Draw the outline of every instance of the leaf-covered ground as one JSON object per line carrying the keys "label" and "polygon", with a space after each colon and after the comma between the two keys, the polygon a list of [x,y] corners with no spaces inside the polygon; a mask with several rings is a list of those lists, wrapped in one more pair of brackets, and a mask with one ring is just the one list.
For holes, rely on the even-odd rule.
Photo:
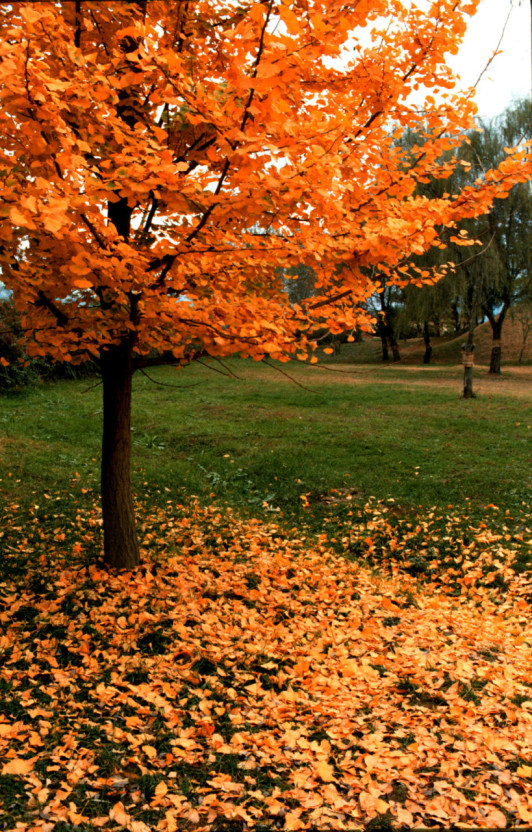
{"label": "leaf-covered ground", "polygon": [[350,829],[449,825],[501,827],[532,822],[532,583],[523,568],[531,540],[530,528],[492,507],[484,523],[473,525],[456,510],[403,519],[391,504],[372,503],[348,513],[336,537],[323,533],[321,540],[259,520],[242,520],[229,509],[169,506],[143,512],[142,533],[145,564],[137,573],[109,575],[92,562],[99,545],[100,517],[89,493],[70,515],[65,508],[69,496],[47,494],[29,515],[15,504],[5,507],[0,536],[4,556],[0,589],[0,796],[3,830],[127,829],[136,832],[187,830]]}

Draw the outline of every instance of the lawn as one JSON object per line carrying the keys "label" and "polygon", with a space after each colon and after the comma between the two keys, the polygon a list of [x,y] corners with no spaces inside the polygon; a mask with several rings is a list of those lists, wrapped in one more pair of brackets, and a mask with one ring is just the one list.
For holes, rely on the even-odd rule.
{"label": "lawn", "polygon": [[[203,499],[223,499],[240,508],[260,509],[266,503],[283,517],[300,519],[304,494],[319,516],[325,499],[335,490],[349,491],[356,501],[395,499],[402,507],[460,505],[470,503],[476,511],[493,502],[519,512],[531,493],[530,445],[532,438],[532,371],[510,371],[495,382],[485,374],[477,380],[478,400],[461,401],[461,368],[342,368],[343,372],[299,365],[279,366],[295,380],[266,365],[234,361],[224,364],[236,377],[223,377],[224,367],[195,365],[180,373],[166,367],[152,373],[157,385],[141,374],[135,377],[133,425],[134,487],[139,496],[160,488],[175,497],[194,494]],[[34,490],[67,489],[75,472],[91,488],[97,481],[101,418],[101,389],[81,381],[52,383],[15,398],[0,398],[0,465],[1,489],[8,495],[27,501]]]}
{"label": "lawn", "polygon": [[135,574],[108,575],[98,563],[102,531],[96,491],[102,393],[89,382],[61,382],[0,400],[0,547],[0,800],[5,830],[173,832],[315,829],[404,829],[445,826],[500,828],[532,822],[532,751],[530,453],[532,423],[530,370],[508,370],[500,380],[477,374],[478,400],[462,401],[460,368],[281,367],[293,380],[273,368],[235,360],[215,367],[230,378],[198,365],[178,374],[167,368],[135,379],[134,477],[143,565]]}

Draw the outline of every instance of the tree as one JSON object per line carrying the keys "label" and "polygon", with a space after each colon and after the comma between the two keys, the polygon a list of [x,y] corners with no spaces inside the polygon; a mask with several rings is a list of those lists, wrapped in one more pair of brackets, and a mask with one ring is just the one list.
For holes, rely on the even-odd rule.
{"label": "tree", "polygon": [[[502,199],[495,200],[489,212],[484,216],[473,221],[470,233],[483,241],[485,249],[481,258],[474,258],[469,266],[470,272],[469,282],[473,279],[477,285],[478,301],[482,311],[489,321],[493,337],[489,373],[499,374],[501,370],[501,339],[503,324],[510,309],[517,303],[530,296],[532,284],[532,194],[529,183],[520,183]],[[481,124],[482,131],[471,134],[466,148],[467,158],[471,163],[470,173],[473,178],[480,175],[488,168],[495,166],[504,156],[506,147],[515,146],[532,136],[532,113],[530,100],[523,100],[505,111],[500,117],[487,124]]]}
{"label": "tree", "polygon": [[[479,312],[487,318],[491,326],[493,339],[489,373],[500,373],[501,361],[501,337],[503,325],[509,310],[532,294],[532,194],[529,182],[517,184],[504,198],[496,199],[486,215],[464,220],[459,226],[468,239],[476,239],[481,246],[476,249],[464,249],[456,243],[461,242],[460,235],[453,234],[454,242],[448,241],[445,251],[434,249],[419,258],[418,262],[433,265],[449,260],[455,262],[456,270],[432,288],[406,289],[411,302],[406,306],[414,312],[426,305],[441,306],[442,313],[454,294],[459,300],[455,307],[457,318],[459,305],[468,331],[476,325],[476,317]],[[457,153],[462,163],[444,185],[458,194],[465,182],[472,184],[489,169],[497,165],[505,156],[505,149],[522,143],[531,137],[532,121],[531,104],[527,99],[510,106],[502,115],[488,123],[479,122],[477,129],[468,132],[464,143]],[[442,194],[442,182],[435,181],[419,186],[422,193]],[[425,304],[421,303],[419,294],[424,295]]]}
{"label": "tree", "polygon": [[[14,2],[0,6],[0,167],[3,183],[0,235],[1,276],[21,314],[28,354],[76,362],[98,360],[103,383],[102,499],[105,561],[112,567],[134,567],[139,561],[129,474],[131,385],[134,370],[168,361],[181,367],[199,356],[225,356],[235,352],[258,359],[309,355],[312,327],[325,319],[336,331],[370,324],[361,304],[384,283],[408,280],[408,257],[438,244],[438,229],[486,211],[494,198],[526,178],[531,163],[524,152],[508,158],[479,184],[432,201],[413,194],[418,180],[451,172],[437,160],[459,141],[458,134],[472,124],[473,106],[468,96],[452,95],[453,78],[445,63],[446,53],[455,51],[477,0],[457,7],[455,0],[438,0],[424,10],[398,1],[272,0],[237,3],[232,0],[101,2]],[[291,305],[279,270],[303,263],[317,274],[315,297]],[[394,140],[394,133],[416,128],[423,141],[407,159]],[[410,93],[421,86],[428,91],[420,111],[411,103]],[[372,41],[365,47],[356,34],[369,25]],[[431,95],[435,88],[445,91],[439,105]]]}

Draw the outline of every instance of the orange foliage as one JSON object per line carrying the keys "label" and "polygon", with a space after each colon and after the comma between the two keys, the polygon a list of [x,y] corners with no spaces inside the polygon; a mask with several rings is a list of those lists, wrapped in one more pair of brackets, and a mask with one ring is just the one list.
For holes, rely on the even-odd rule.
{"label": "orange foliage", "polygon": [[[163,1],[98,3],[82,0],[77,18],[74,3],[9,3],[0,8],[0,166],[3,186],[0,228],[2,276],[24,317],[29,353],[76,361],[97,356],[101,349],[128,339],[140,364],[156,353],[178,363],[198,354],[286,357],[316,317],[337,329],[368,324],[359,303],[407,264],[409,256],[438,243],[439,228],[488,209],[490,202],[531,173],[526,146],[461,194],[430,200],[413,195],[417,181],[431,175],[448,176],[452,166],[438,162],[460,131],[471,126],[474,107],[466,95],[455,96],[445,54],[455,52],[478,0],[463,5],[451,0],[406,8],[400,0],[366,0],[348,4],[335,0],[276,0],[240,4],[227,0],[198,0],[192,4]],[[318,296],[306,305],[291,307],[276,269],[303,262],[317,270]],[[408,163],[395,138],[406,128],[418,131],[425,141]],[[424,106],[415,107],[409,95],[425,88]],[[431,93],[445,91],[439,105]],[[359,34],[372,29],[372,39]]]}
{"label": "orange foliage", "polygon": [[[242,821],[245,830],[263,823],[286,829],[357,829],[379,814],[406,826],[504,827],[532,817],[530,579],[513,571],[514,550],[485,529],[470,530],[471,542],[462,553],[462,563],[436,577],[411,577],[393,561],[378,571],[334,555],[323,536],[321,545],[256,520],[241,521],[228,509],[169,506],[146,515],[143,529],[146,564],[141,571],[112,575],[80,561],[65,567],[54,552],[53,532],[46,533],[37,519],[16,535],[16,507],[6,509],[3,519],[14,577],[0,585],[1,667],[0,768],[4,783],[25,784],[24,828],[50,830],[58,821],[112,830],[127,828],[133,832],[213,829],[221,819]],[[85,529],[98,526],[98,511],[80,509],[70,531],[82,550],[92,543]],[[362,522],[377,541],[389,528],[384,511],[374,504]],[[431,545],[430,519],[410,531]],[[16,580],[18,558],[29,556],[36,564]],[[359,537],[362,520],[352,518],[352,537]],[[505,578],[504,592],[493,585],[493,574]]]}

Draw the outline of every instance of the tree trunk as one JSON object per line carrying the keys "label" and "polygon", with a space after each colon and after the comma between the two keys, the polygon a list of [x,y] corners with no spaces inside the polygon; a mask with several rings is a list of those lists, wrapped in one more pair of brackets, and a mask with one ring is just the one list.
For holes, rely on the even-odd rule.
{"label": "tree trunk", "polygon": [[383,318],[379,317],[377,323],[376,331],[381,340],[382,356],[382,361],[386,363],[389,359],[388,342],[387,338],[385,322]]}
{"label": "tree trunk", "polygon": [[474,319],[472,318],[470,322],[470,325],[466,342],[462,345],[462,362],[464,366],[464,381],[463,398],[476,398],[476,395],[473,391],[473,381],[474,351],[475,347],[473,339],[474,333]]}
{"label": "tree trunk", "polygon": [[492,331],[492,345],[489,370],[489,374],[501,374],[501,361],[502,349],[501,342],[502,328],[506,313],[506,306],[504,306],[496,319],[489,309],[486,312]]}
{"label": "tree trunk", "polygon": [[455,300],[451,304],[451,309],[454,325],[454,332],[457,333],[460,331],[460,317],[458,308],[458,304]]}
{"label": "tree trunk", "polygon": [[399,362],[401,359],[398,343],[393,323],[393,310],[388,309],[385,314],[385,328],[387,339],[392,351],[392,359],[394,363]]}
{"label": "tree trunk", "polygon": [[503,324],[507,313],[511,306],[511,297],[507,295],[503,297],[503,305],[497,317],[494,315],[493,304],[486,303],[483,307],[483,313],[488,319],[492,332],[492,346],[489,371],[490,374],[501,374],[501,358],[502,352],[501,339]]}
{"label": "tree trunk", "polygon": [[103,433],[101,471],[101,485],[104,541],[104,562],[111,568],[131,569],[139,565],[140,557],[135,525],[130,475],[131,439],[131,401],[133,366],[132,361],[132,345],[129,340],[117,346],[113,346],[101,351],[101,370],[103,385]]}
{"label": "tree trunk", "polygon": [[476,398],[476,395],[473,391],[473,365],[469,366],[464,366],[464,383],[463,398]]}
{"label": "tree trunk", "polygon": [[502,352],[501,341],[493,339],[492,344],[492,348],[490,358],[489,374],[501,374],[501,358]]}
{"label": "tree trunk", "polygon": [[423,364],[430,364],[431,357],[432,351],[432,347],[430,337],[429,323],[426,321],[424,321],[423,335],[425,347],[425,351],[423,360]]}
{"label": "tree trunk", "polygon": [[382,361],[386,363],[389,359],[389,355],[387,339],[385,333],[381,330],[380,336],[381,340],[382,352]]}
{"label": "tree trunk", "polygon": [[477,397],[473,390],[473,371],[474,361],[473,357],[475,348],[474,341],[474,334],[476,322],[477,286],[476,280],[470,280],[468,287],[468,309],[469,315],[467,337],[465,342],[462,346],[462,361],[464,368],[464,379],[463,398],[468,399]]}

